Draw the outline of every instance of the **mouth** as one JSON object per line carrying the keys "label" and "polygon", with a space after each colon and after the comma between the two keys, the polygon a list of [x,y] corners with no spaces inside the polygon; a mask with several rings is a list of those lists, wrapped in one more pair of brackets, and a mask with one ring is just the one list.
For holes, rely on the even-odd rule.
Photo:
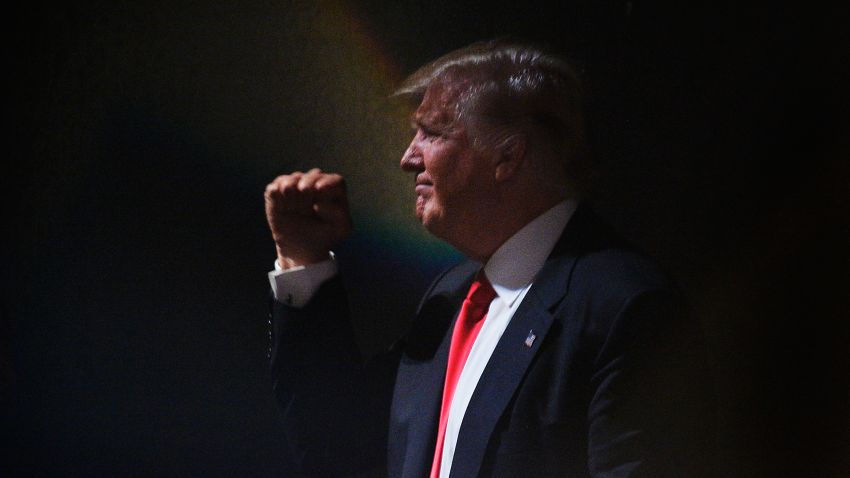
{"label": "mouth", "polygon": [[415,185],[416,183],[415,190],[418,195],[422,195],[427,192],[433,187],[433,183],[432,183],[427,179],[423,177],[418,176],[417,175]]}

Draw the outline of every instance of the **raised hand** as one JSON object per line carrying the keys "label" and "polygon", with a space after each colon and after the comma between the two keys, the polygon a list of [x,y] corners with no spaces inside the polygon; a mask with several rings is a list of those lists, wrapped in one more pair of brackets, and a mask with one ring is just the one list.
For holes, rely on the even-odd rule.
{"label": "raised hand", "polygon": [[349,235],[352,228],[345,183],[341,175],[322,172],[319,168],[305,172],[295,172],[277,177],[267,187],[264,195],[266,216],[276,245],[279,263],[283,269],[320,262],[328,259],[331,247]]}

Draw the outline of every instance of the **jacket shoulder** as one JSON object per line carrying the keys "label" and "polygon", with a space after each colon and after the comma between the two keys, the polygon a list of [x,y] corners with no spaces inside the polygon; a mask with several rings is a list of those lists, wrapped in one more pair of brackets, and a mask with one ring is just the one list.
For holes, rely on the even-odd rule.
{"label": "jacket shoulder", "polygon": [[654,260],[621,237],[597,217],[585,211],[565,235],[572,234],[571,242],[565,250],[575,258],[569,280],[566,295],[569,313],[583,318],[584,330],[591,342],[604,341],[608,335],[619,330],[631,334],[640,329],[650,330],[658,327],[669,318],[682,312],[681,295],[671,279]]}
{"label": "jacket shoulder", "polygon": [[576,258],[570,283],[571,292],[578,290],[607,301],[615,301],[619,298],[624,299],[650,291],[659,291],[666,290],[672,292],[675,288],[672,282],[655,261],[637,247],[625,240],[609,226],[587,209],[577,211],[574,223],[570,224],[564,236],[570,243],[569,250]]}

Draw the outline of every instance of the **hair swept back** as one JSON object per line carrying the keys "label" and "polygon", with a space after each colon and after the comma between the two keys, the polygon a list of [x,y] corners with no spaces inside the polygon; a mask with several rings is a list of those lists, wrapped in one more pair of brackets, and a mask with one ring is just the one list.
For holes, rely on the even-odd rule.
{"label": "hair swept back", "polygon": [[535,153],[550,156],[575,187],[580,187],[588,175],[589,169],[582,99],[582,85],[577,73],[565,59],[545,47],[513,39],[502,38],[474,43],[446,54],[423,66],[407,77],[393,93],[394,97],[408,97],[419,102],[432,83],[464,84],[455,106],[455,121],[464,123],[475,148],[497,150],[516,134],[523,134],[532,141],[532,149]]}

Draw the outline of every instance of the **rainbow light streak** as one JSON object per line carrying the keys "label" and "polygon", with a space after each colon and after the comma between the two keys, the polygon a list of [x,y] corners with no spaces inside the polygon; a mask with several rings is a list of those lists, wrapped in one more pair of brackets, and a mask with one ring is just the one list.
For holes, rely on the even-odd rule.
{"label": "rainbow light streak", "polygon": [[397,66],[370,30],[365,20],[344,0],[324,0],[317,3],[306,34],[291,44],[304,44],[309,49],[298,56],[297,66],[306,83],[322,101],[303,105],[312,121],[307,126],[321,131],[329,137],[320,156],[326,160],[318,165],[324,169],[336,170],[347,177],[351,202],[358,231],[375,247],[390,254],[408,259],[412,258],[437,268],[457,259],[457,252],[429,236],[415,218],[413,212],[414,196],[412,179],[396,165],[409,139],[408,112],[405,106],[389,100],[388,96],[403,77]]}

